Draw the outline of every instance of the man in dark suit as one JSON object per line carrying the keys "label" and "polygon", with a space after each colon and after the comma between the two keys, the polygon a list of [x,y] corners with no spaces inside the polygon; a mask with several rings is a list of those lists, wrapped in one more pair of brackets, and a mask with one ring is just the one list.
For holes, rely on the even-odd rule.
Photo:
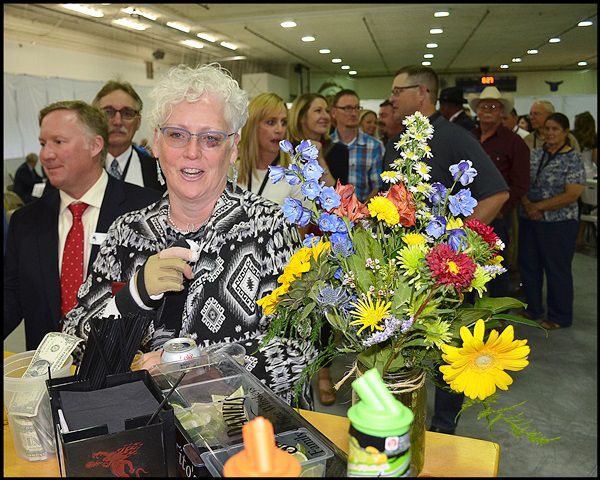
{"label": "man in dark suit", "polygon": [[475,122],[466,114],[462,105],[467,103],[467,100],[463,97],[463,93],[461,87],[450,87],[441,90],[439,98],[439,111],[447,120],[460,126],[471,132],[476,125]]}
{"label": "man in dark suit", "polygon": [[32,195],[34,185],[38,183],[43,183],[43,177],[39,175],[35,169],[38,161],[38,157],[35,153],[31,153],[26,156],[26,161],[18,167],[15,173],[13,190],[21,199],[25,204],[29,203],[35,199]]}
{"label": "man in dark suit", "polygon": [[160,173],[159,177],[157,160],[144,149],[132,145],[133,138],[140,126],[143,102],[130,83],[111,80],[106,83],[95,96],[92,104],[104,111],[108,119],[109,129],[108,152],[105,167],[109,174],[126,182],[154,189],[162,193],[167,189]]}
{"label": "man in dark suit", "polygon": [[[66,101],[51,104],[40,111],[40,159],[50,185],[40,199],[15,211],[10,220],[4,266],[4,339],[25,319],[26,349],[36,349],[43,337],[50,331],[59,331],[61,318],[74,306],[76,290],[86,277],[97,255],[108,228],[117,217],[127,212],[142,208],[158,200],[162,194],[157,191],[126,183],[109,176],[103,168],[108,142],[108,127],[105,115],[100,110],[80,101]],[[65,277],[76,263],[75,258],[79,258],[78,275],[73,276],[74,288],[65,288]],[[76,226],[80,245],[77,255],[72,254],[71,239]],[[83,206],[83,214],[76,214],[77,206]]]}

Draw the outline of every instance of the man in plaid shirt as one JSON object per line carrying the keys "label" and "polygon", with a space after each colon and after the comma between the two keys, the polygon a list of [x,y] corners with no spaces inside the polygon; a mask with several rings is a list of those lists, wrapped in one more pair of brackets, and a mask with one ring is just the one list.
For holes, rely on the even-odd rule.
{"label": "man in plaid shirt", "polygon": [[337,127],[331,135],[331,141],[345,144],[349,152],[349,162],[348,183],[353,184],[358,198],[361,202],[365,202],[377,193],[383,186],[380,176],[382,169],[382,160],[384,149],[383,142],[359,130],[359,112],[360,108],[358,94],[352,90],[344,89],[337,93],[332,101],[331,114],[336,123]]}

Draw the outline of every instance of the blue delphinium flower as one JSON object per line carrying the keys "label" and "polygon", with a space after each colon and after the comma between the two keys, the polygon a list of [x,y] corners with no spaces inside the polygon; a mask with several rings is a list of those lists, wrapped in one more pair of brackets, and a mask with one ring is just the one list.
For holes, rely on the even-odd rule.
{"label": "blue delphinium flower", "polygon": [[337,307],[341,305],[347,301],[348,295],[344,287],[339,287],[335,288],[328,285],[321,289],[317,295],[316,300],[320,306],[333,308]]}
{"label": "blue delphinium flower", "polygon": [[284,216],[288,222],[301,226],[305,226],[309,223],[311,214],[310,210],[304,208],[299,200],[293,199],[288,197],[283,202],[282,209]]}
{"label": "blue delphinium flower", "polygon": [[431,184],[432,189],[429,198],[433,205],[438,205],[444,202],[447,194],[447,188],[442,184],[438,182]]}
{"label": "blue delphinium flower", "polygon": [[446,221],[445,217],[441,216],[434,216],[426,228],[427,234],[431,236],[435,239],[439,238],[444,234],[446,227]]}
{"label": "blue delphinium flower", "polygon": [[318,148],[308,140],[302,140],[300,144],[296,148],[296,153],[300,154],[302,159],[306,161],[307,160],[314,160],[318,158]]}
{"label": "blue delphinium flower", "polygon": [[340,196],[333,187],[324,187],[321,191],[319,195],[319,201],[324,210],[329,211],[340,206],[341,200]]}
{"label": "blue delphinium flower", "polygon": [[294,164],[292,164],[289,168],[285,170],[285,174],[286,182],[290,185],[296,185],[300,184],[302,180],[301,181],[300,174],[301,176],[300,170],[298,166]]}
{"label": "blue delphinium flower", "polygon": [[270,165],[268,168],[269,168],[269,175],[270,179],[273,184],[277,183],[285,177],[285,171],[286,171],[285,167],[275,166]]}
{"label": "blue delphinium flower", "polygon": [[279,146],[282,151],[289,154],[293,154],[293,145],[289,141],[284,139],[279,142]]}
{"label": "blue delphinium flower", "polygon": [[468,245],[467,241],[466,232],[462,229],[453,229],[449,231],[448,243],[454,252],[458,252],[462,248],[466,248]]}
{"label": "blue delphinium flower", "polygon": [[331,247],[334,254],[338,254],[344,257],[348,257],[354,253],[353,249],[353,245],[348,234],[349,233],[337,232],[330,236]]}
{"label": "blue delphinium flower", "polygon": [[324,232],[347,232],[347,227],[344,221],[339,217],[333,214],[323,213],[320,217],[318,223],[318,227]]}
{"label": "blue delphinium flower", "polygon": [[309,248],[313,247],[315,245],[320,241],[321,237],[315,235],[311,233],[310,233],[305,236],[305,237],[303,241],[303,246]]}
{"label": "blue delphinium flower", "polygon": [[448,203],[449,208],[451,212],[454,216],[462,215],[466,217],[472,214],[476,205],[477,205],[477,201],[471,196],[470,190],[466,189],[462,189],[455,195],[449,196]]}
{"label": "blue delphinium flower", "polygon": [[472,167],[472,162],[469,160],[461,160],[458,164],[452,165],[449,168],[454,180],[457,181],[457,180],[464,186],[465,186],[473,182],[474,178],[477,174],[476,169]]}
{"label": "blue delphinium flower", "polygon": [[310,200],[314,200],[320,195],[321,191],[321,186],[317,180],[308,180],[302,184],[301,189],[301,193],[305,196]]}
{"label": "blue delphinium flower", "polygon": [[343,279],[344,273],[343,269],[340,267],[339,266],[334,274],[334,278],[338,279],[339,280]]}
{"label": "blue delphinium flower", "polygon": [[318,161],[314,160],[309,160],[302,169],[302,173],[304,177],[307,181],[310,180],[319,180],[325,170],[319,165]]}

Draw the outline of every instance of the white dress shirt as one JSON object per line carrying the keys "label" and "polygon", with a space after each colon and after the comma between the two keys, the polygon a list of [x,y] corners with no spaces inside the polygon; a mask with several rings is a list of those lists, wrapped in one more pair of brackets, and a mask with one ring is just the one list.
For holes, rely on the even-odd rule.
{"label": "white dress shirt", "polygon": [[[131,153],[131,159],[127,173],[125,178],[120,178],[122,180],[135,185],[144,186],[140,160],[137,152],[131,145],[128,149],[116,158],[121,172],[124,172],[130,155]],[[107,153],[105,167],[108,172],[114,158],[110,153]]]}
{"label": "white dress shirt", "polygon": [[91,244],[92,236],[95,232],[104,195],[108,180],[108,173],[103,170],[101,176],[93,186],[78,200],[71,197],[63,191],[59,191],[60,197],[60,202],[58,224],[58,258],[59,276],[61,272],[63,252],[67,236],[72,226],[73,218],[71,213],[67,208],[72,203],[83,202],[89,205],[83,214],[82,220],[84,231],[84,257],[83,274],[84,280],[87,276],[87,268],[91,253]]}

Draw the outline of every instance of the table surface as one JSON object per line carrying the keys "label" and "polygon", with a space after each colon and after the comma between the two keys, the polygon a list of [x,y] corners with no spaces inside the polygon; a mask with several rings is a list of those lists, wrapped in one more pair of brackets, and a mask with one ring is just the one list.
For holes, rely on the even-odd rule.
{"label": "table surface", "polygon": [[[500,446],[492,442],[453,435],[430,432],[426,432],[425,443],[425,463],[422,471],[419,476],[424,477],[490,477],[497,476],[500,450]],[[58,464],[56,458],[39,462],[32,462],[22,459],[16,455],[13,443],[12,435],[4,417],[4,477],[60,477]],[[348,449],[348,438],[349,420],[345,417],[304,410],[299,410],[300,414],[320,431],[342,450],[347,453]],[[6,351],[4,356],[10,355]]]}

